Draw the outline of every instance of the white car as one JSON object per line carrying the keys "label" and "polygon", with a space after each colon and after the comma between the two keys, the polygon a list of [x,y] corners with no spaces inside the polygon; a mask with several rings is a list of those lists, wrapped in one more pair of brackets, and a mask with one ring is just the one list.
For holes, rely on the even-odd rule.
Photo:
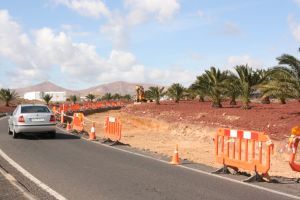
{"label": "white car", "polygon": [[13,135],[13,138],[16,138],[21,133],[47,134],[52,138],[55,138],[56,134],[56,120],[54,115],[50,109],[45,105],[35,104],[24,104],[18,106],[10,117],[8,121],[9,124],[8,133]]}

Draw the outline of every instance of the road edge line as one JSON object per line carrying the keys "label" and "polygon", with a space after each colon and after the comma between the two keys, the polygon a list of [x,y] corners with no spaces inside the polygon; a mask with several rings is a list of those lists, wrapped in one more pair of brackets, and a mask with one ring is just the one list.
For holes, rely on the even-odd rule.
{"label": "road edge line", "polygon": [[[243,182],[238,180],[233,179],[228,177],[224,177],[219,175],[210,173],[199,169],[191,168],[186,166],[180,165],[175,166],[181,168],[199,173],[206,175],[211,176],[225,180],[235,183],[241,184],[247,186],[266,191],[271,193],[276,194],[294,199],[300,199],[300,196],[293,195],[268,188],[257,185],[252,184]],[[169,164],[169,162],[164,160],[163,160],[139,153],[134,152],[107,145],[100,143],[102,142],[92,141],[83,137],[79,137],[82,139],[86,141],[94,143],[102,146],[120,151],[138,156],[142,157],[161,162],[162,163]],[[57,127],[58,129],[62,131],[66,134],[70,134],[76,136],[75,134],[70,133],[63,129],[59,127]]]}

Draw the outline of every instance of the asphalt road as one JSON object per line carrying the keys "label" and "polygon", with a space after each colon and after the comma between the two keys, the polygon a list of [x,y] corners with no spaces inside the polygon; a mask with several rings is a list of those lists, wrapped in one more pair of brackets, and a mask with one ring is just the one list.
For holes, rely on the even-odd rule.
{"label": "asphalt road", "polygon": [[30,137],[18,139],[13,139],[7,132],[7,120],[0,120],[0,147],[6,154],[34,176],[63,196],[69,199],[108,199],[110,200],[119,199],[123,200],[128,199],[132,200],[149,199],[168,199],[172,200],[179,199],[211,199],[209,200],[220,199],[237,200],[241,199],[246,200],[287,199],[289,198],[255,188],[221,179],[182,168],[177,167],[153,160],[113,149],[89,142],[70,135],[59,133],[56,140]]}

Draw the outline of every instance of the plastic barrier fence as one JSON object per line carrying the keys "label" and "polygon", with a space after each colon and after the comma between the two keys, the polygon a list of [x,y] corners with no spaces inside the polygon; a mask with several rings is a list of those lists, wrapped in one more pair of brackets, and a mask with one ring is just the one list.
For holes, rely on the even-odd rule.
{"label": "plastic barrier fence", "polygon": [[216,159],[218,163],[223,164],[224,167],[215,172],[218,173],[227,173],[230,171],[226,168],[229,167],[233,169],[237,172],[241,169],[255,172],[255,175],[244,181],[258,181],[263,179],[261,178],[269,178],[268,173],[270,168],[271,156],[271,152],[273,155],[273,150],[274,146],[270,139],[266,134],[262,132],[250,131],[237,130],[223,129],[219,129],[215,136],[214,143],[215,141],[215,153]]}
{"label": "plastic barrier fence", "polygon": [[121,137],[122,125],[119,119],[114,117],[106,117],[105,122],[105,137],[112,141],[113,141],[117,142],[121,140]]}
{"label": "plastic barrier fence", "polygon": [[74,113],[73,117],[72,128],[74,130],[79,131],[77,132],[82,132],[84,129],[84,115],[81,113]]}
{"label": "plastic barrier fence", "polygon": [[[296,160],[296,157],[298,146],[300,139],[300,127],[298,126],[296,126],[292,128],[291,132],[291,136],[289,138],[289,145],[288,145],[292,150],[290,157],[289,164],[292,170],[298,172],[300,172],[300,163],[298,163],[294,160]],[[300,179],[298,179],[297,181],[298,183]]]}
{"label": "plastic barrier fence", "polygon": [[[291,154],[290,157],[289,164],[292,170],[298,172],[300,172],[300,163],[297,163],[296,160],[296,156],[299,143],[300,139],[300,137],[298,136],[292,135],[289,139],[289,147],[292,148]],[[298,179],[297,181],[298,183],[300,179]]]}

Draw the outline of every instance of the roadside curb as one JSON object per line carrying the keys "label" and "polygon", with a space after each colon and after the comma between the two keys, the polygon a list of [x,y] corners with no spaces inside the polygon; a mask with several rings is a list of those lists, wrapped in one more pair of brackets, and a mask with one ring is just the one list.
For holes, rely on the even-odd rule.
{"label": "roadside curb", "polygon": [[23,196],[29,200],[37,200],[37,198],[32,194],[28,191],[27,190],[23,185],[16,180],[14,176],[13,176],[7,172],[0,166],[0,175],[3,175],[8,182],[15,188],[20,191],[20,192]]}
{"label": "roadside curb", "polygon": [[66,200],[67,198],[58,193],[41,181],[34,176],[20,165],[16,162],[13,160],[0,149],[0,157],[1,157],[7,162],[15,169],[25,177],[35,184],[41,189],[53,197],[59,200]]}

